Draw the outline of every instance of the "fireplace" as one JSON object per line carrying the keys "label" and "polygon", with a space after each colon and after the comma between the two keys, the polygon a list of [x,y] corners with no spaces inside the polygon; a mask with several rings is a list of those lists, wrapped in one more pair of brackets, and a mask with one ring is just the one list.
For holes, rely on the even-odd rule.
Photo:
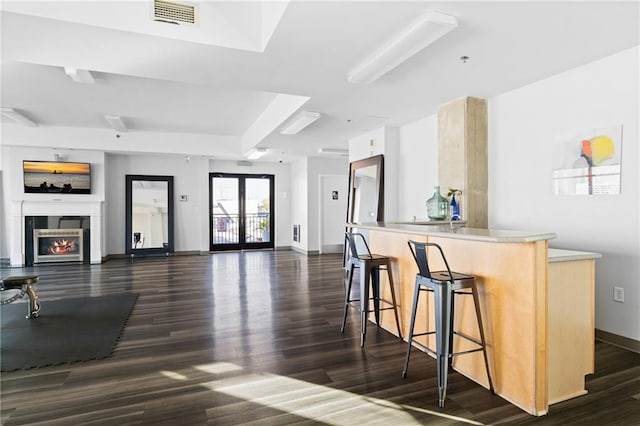
{"label": "fireplace", "polygon": [[[58,231],[63,230],[58,228],[69,229],[84,226],[83,252],[81,260],[88,263],[95,264],[102,263],[104,241],[103,240],[104,225],[103,216],[103,202],[95,200],[71,200],[54,198],[50,200],[39,199],[11,201],[9,214],[11,218],[11,225],[9,231],[10,266],[17,267],[30,266],[33,262],[34,247],[33,240],[35,229]],[[35,226],[30,230],[26,225],[27,217],[85,217],[84,225],[72,224],[68,222],[51,224],[47,226]]]}
{"label": "fireplace", "polygon": [[36,229],[33,231],[34,235],[33,243],[34,251],[33,263],[58,262],[74,262],[83,261],[83,228],[77,229]]}

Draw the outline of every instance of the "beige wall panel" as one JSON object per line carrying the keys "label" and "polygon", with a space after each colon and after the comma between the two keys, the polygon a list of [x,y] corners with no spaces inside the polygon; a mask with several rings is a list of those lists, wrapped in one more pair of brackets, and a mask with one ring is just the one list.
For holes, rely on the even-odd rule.
{"label": "beige wall panel", "polygon": [[452,101],[442,106],[438,112],[438,182],[445,197],[449,188],[457,188],[463,190],[463,202],[466,195],[466,169],[466,150],[465,146],[466,142],[466,98],[456,100]]}
{"label": "beige wall panel", "polygon": [[471,222],[467,226],[484,228],[488,227],[488,198],[487,194],[488,182],[488,156],[487,151],[488,147],[487,134],[487,105],[485,99],[467,98],[466,160],[468,195],[465,201],[470,211]]}
{"label": "beige wall panel", "polygon": [[466,220],[469,227],[484,228],[488,227],[488,205],[487,192],[488,180],[487,139],[487,109],[486,100],[469,97],[452,101],[440,107],[438,113],[438,181],[444,196],[450,187],[462,190],[462,196],[458,198],[460,202],[462,217]]}

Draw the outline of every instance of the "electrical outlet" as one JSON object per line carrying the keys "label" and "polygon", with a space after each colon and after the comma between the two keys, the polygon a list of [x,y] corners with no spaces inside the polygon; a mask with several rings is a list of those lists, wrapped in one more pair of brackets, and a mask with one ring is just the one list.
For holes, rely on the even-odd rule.
{"label": "electrical outlet", "polygon": [[614,301],[619,302],[624,302],[624,288],[620,287],[614,287],[613,290],[614,290],[613,299]]}

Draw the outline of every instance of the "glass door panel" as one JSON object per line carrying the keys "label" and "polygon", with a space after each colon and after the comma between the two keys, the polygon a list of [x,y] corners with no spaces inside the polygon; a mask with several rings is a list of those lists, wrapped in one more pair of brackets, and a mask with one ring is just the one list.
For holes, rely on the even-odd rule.
{"label": "glass door panel", "polygon": [[244,202],[245,206],[245,233],[247,242],[262,242],[267,243],[272,241],[271,235],[270,218],[270,184],[269,180],[262,178],[246,178],[245,183],[245,198]]}
{"label": "glass door panel", "polygon": [[212,199],[212,244],[237,244],[240,242],[239,235],[239,182],[238,178],[216,177],[212,177],[212,191],[211,195]]}

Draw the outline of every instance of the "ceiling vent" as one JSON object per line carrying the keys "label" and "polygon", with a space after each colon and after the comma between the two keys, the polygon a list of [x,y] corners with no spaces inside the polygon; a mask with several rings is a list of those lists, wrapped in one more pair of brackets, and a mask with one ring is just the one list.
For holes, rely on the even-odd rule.
{"label": "ceiling vent", "polygon": [[180,25],[181,24],[195,25],[196,21],[197,9],[195,5],[191,4],[179,3],[160,0],[154,0],[153,19],[157,21]]}

